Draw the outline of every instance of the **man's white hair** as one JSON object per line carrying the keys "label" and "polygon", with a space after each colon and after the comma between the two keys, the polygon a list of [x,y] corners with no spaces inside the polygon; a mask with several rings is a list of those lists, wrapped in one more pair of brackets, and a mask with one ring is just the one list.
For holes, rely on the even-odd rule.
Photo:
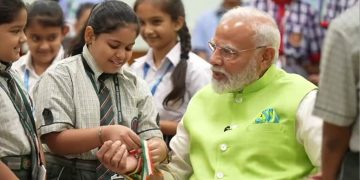
{"label": "man's white hair", "polygon": [[251,27],[252,30],[256,33],[254,39],[258,47],[264,45],[273,47],[275,50],[275,56],[272,62],[274,62],[278,59],[280,44],[280,32],[275,21],[271,16],[271,15],[265,12],[249,7],[237,7],[230,10],[224,14],[219,23],[232,19],[237,19],[240,21],[244,22]]}

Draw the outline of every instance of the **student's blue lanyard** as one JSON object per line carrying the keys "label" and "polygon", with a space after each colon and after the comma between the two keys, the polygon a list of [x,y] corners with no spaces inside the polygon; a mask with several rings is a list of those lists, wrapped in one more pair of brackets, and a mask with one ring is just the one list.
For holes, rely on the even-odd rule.
{"label": "student's blue lanyard", "polygon": [[27,91],[28,93],[29,91],[29,77],[30,71],[27,69],[26,68],[24,75],[24,82],[25,88]]}
{"label": "student's blue lanyard", "polygon": [[[170,70],[172,66],[172,65],[170,62],[165,71],[155,83],[151,88],[151,92],[153,96],[154,95],[159,85],[164,77]],[[144,74],[143,78],[145,79],[147,75],[150,68],[150,67],[146,62],[143,69],[144,73]]]}

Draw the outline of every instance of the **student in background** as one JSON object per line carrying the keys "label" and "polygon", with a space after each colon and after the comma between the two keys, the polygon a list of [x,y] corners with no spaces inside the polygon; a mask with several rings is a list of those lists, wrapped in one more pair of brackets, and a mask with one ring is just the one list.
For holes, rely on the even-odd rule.
{"label": "student in background", "polygon": [[19,179],[24,180],[33,179],[40,180],[44,179],[44,173],[43,162],[40,157],[41,150],[36,132],[35,124],[28,95],[23,88],[15,72],[11,68],[12,63],[19,58],[21,44],[26,41],[24,31],[27,15],[25,4],[20,0],[0,0],[0,37],[1,41],[0,46],[0,109],[1,113],[0,118],[0,179]]}
{"label": "student in background", "polygon": [[76,13],[76,20],[74,26],[74,27],[76,34],[77,35],[81,33],[82,28],[86,23],[90,15],[92,9],[95,4],[90,2],[86,2],[82,4],[81,3]]}
{"label": "student in background", "polygon": [[63,13],[58,3],[51,1],[36,1],[29,5],[27,23],[25,29],[25,34],[28,39],[27,43],[30,50],[16,62],[13,64],[12,68],[16,70],[19,74],[24,83],[24,86],[31,96],[33,95],[33,88],[41,76],[50,66],[64,57],[64,51],[61,43],[68,31],[68,26],[65,25]]}
{"label": "student in background", "polygon": [[223,0],[222,4],[217,8],[218,9],[208,11],[202,14],[197,21],[194,29],[192,35],[192,48],[195,53],[204,59],[208,61],[209,61],[210,55],[211,55],[211,51],[209,47],[208,48],[208,43],[213,37],[215,33],[216,28],[220,20],[220,19],[224,13],[234,7],[239,6],[242,4],[242,0]]}
{"label": "student in background", "polygon": [[327,4],[326,2],[325,14],[321,22],[321,24],[324,28],[328,28],[329,25],[331,21],[349,8],[355,5],[358,1],[359,0],[328,0]]}
{"label": "student in background", "polygon": [[65,19],[66,24],[69,26],[69,32],[66,36],[63,42],[63,45],[66,50],[71,47],[73,39],[77,37],[77,33],[76,29],[75,24],[77,20],[77,14],[79,9],[82,4],[89,3],[95,4],[103,1],[105,0],[58,0],[58,2],[62,9],[64,13]]}
{"label": "student in background", "polygon": [[[134,155],[129,156],[129,151],[139,149],[141,139],[148,140],[151,157],[154,162],[160,162],[165,159],[167,152],[166,144],[162,139],[162,134],[157,124],[157,112],[150,92],[144,81],[121,67],[131,58],[133,45],[138,34],[140,26],[136,15],[128,5],[121,1],[109,0],[96,5],[93,10],[85,27],[79,37],[79,41],[72,49],[71,53],[72,57],[63,60],[45,74],[41,79],[35,89],[34,100],[36,108],[35,113],[38,122],[41,138],[48,148],[46,155],[49,179],[58,179],[62,180],[75,179],[108,179],[114,174],[97,161],[96,153],[106,140],[117,141],[116,146],[121,148],[124,157],[128,157],[129,164],[136,164],[138,160]],[[123,169],[121,173],[130,173],[128,169]]]}
{"label": "student in background", "polygon": [[311,81],[316,84],[318,83],[319,65],[322,42],[324,35],[323,29],[320,25],[320,19],[319,12],[308,3],[303,0],[253,0],[249,1],[249,5],[270,14],[276,21],[281,34],[281,39],[279,59],[282,67],[288,72],[300,74]]}
{"label": "student in background", "polygon": [[160,128],[165,136],[165,140],[168,144],[170,140],[176,132],[176,128],[183,115],[192,96],[201,88],[210,82],[211,76],[210,65],[198,56],[191,52],[191,40],[188,28],[185,21],[185,15],[183,3],[179,0],[137,0],[134,6],[134,10],[140,19],[141,25],[141,35],[150,47],[146,55],[135,60],[131,67],[139,76],[143,77],[150,87],[151,91],[155,98],[156,106],[160,116]]}
{"label": "student in background", "polygon": [[82,28],[87,22],[88,18],[90,15],[92,9],[95,4],[90,2],[84,2],[84,3],[80,5],[76,12],[76,19],[74,23],[73,30],[74,31],[71,36],[69,35],[66,36],[63,41],[63,45],[66,50],[70,50],[69,49],[75,42],[76,44],[76,38],[81,32]]}

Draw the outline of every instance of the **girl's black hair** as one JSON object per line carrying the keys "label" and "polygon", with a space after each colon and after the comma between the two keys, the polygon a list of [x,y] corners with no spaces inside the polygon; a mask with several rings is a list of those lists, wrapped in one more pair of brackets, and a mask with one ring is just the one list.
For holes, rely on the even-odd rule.
{"label": "girl's black hair", "polygon": [[[187,61],[189,57],[189,53],[191,49],[191,37],[187,26],[185,21],[182,27],[177,33],[180,39],[181,50],[180,59],[171,76],[173,87],[172,91],[164,98],[163,105],[168,108],[169,103],[174,104],[180,100],[183,104],[186,90],[186,81]],[[169,14],[172,20],[174,21],[178,20],[179,17],[183,17],[185,20],[185,13],[184,6],[181,0],[152,0],[156,5],[160,7],[163,12]],[[139,5],[146,0],[136,0],[134,7],[135,12],[138,6]]]}
{"label": "girl's black hair", "polygon": [[125,3],[121,1],[115,0],[108,0],[95,5],[93,8],[86,24],[82,29],[81,33],[77,37],[74,43],[67,54],[67,56],[78,55],[76,54],[81,54],[83,46],[85,45],[85,41],[84,36],[86,27],[90,25],[93,29],[96,36],[103,33],[110,33],[121,28],[126,26],[130,24],[136,24],[136,33],[138,36],[140,26],[139,21],[135,13],[130,6]]}
{"label": "girl's black hair", "polygon": [[23,1],[21,0],[0,0],[0,24],[5,24],[13,22],[15,18],[19,15],[19,13],[22,9],[26,9],[26,7]]}
{"label": "girl's black hair", "polygon": [[61,28],[65,26],[65,24],[63,12],[60,6],[57,2],[53,1],[46,0],[42,0],[40,1],[34,1],[28,8],[28,16],[27,21],[26,28],[32,25],[32,23],[36,22],[40,24],[41,26],[46,27],[61,27]]}

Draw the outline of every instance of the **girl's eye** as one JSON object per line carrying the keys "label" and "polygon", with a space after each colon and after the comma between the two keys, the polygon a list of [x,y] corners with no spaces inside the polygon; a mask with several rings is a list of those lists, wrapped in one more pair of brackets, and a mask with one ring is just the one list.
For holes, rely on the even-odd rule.
{"label": "girl's eye", "polygon": [[132,51],[133,45],[129,46],[128,46],[124,49],[127,51]]}
{"label": "girl's eye", "polygon": [[56,40],[57,36],[55,35],[50,35],[52,36],[48,37],[47,41],[48,39],[48,41],[52,41]]}
{"label": "girl's eye", "polygon": [[115,49],[119,48],[119,45],[117,45],[109,44],[110,48]]}
{"label": "girl's eye", "polygon": [[152,24],[157,25],[161,24],[162,22],[162,20],[158,19],[155,20],[154,21],[153,19]]}
{"label": "girl's eye", "polygon": [[41,41],[39,40],[41,39],[37,36],[31,36],[31,40],[35,42]]}
{"label": "girl's eye", "polygon": [[11,31],[12,33],[17,34],[21,32],[21,29],[15,29]]}

